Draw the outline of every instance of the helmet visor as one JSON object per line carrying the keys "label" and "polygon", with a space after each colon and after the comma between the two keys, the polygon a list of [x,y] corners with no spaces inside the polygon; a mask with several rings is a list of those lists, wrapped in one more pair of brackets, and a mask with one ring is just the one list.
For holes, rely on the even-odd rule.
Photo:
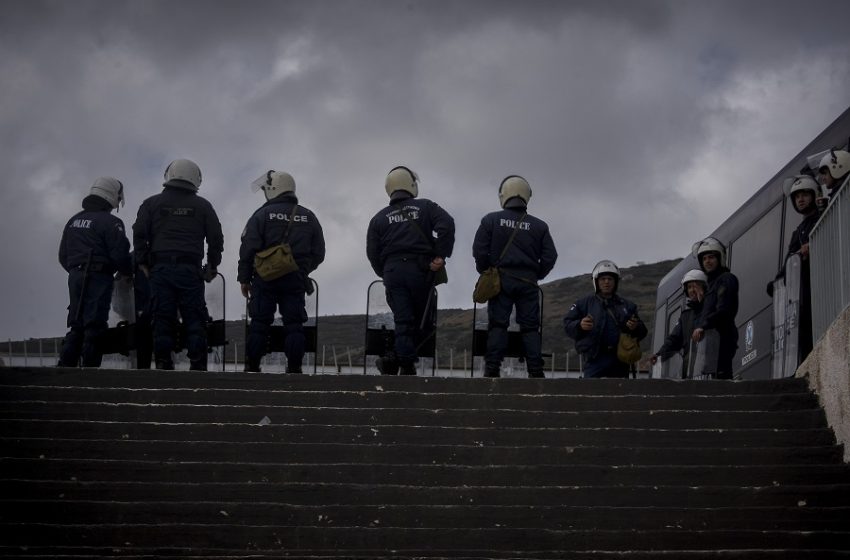
{"label": "helmet visor", "polygon": [[269,170],[263,174],[251,183],[251,189],[254,194],[262,189],[270,184],[270,177],[274,170]]}

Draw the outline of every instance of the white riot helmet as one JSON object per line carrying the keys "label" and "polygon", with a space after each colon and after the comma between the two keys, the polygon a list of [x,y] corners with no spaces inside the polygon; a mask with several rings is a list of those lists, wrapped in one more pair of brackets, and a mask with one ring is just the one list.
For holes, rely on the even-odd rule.
{"label": "white riot helmet", "polygon": [[818,169],[819,173],[825,170],[835,179],[840,179],[850,172],[850,153],[843,150],[829,150],[823,157],[820,162]]}
{"label": "white riot helmet", "polygon": [[814,206],[815,202],[820,195],[820,185],[811,177],[807,175],[799,175],[793,178],[793,181],[787,191],[792,206],[798,213],[802,213],[797,208],[794,201],[795,195],[798,192],[810,191],[813,195],[812,206]]}
{"label": "white riot helmet", "polygon": [[514,198],[520,198],[523,202],[522,206],[527,206],[532,194],[530,186],[526,179],[517,175],[511,175],[502,180],[499,189],[499,199],[501,207],[505,208],[507,203]]}
{"label": "white riot helmet", "polygon": [[197,192],[200,186],[202,180],[201,171],[197,164],[190,160],[186,159],[178,159],[171,162],[166,169],[164,173],[164,181],[163,186],[167,186],[181,188]]}
{"label": "white riot helmet", "polygon": [[595,291],[598,291],[598,285],[597,281],[599,276],[607,274],[614,276],[615,282],[615,291],[617,290],[620,277],[620,271],[617,265],[613,261],[607,260],[602,260],[595,265],[592,271],[592,279]]}
{"label": "white riot helmet", "polygon": [[692,253],[697,259],[701,269],[703,268],[702,261],[702,257],[704,254],[712,252],[717,253],[719,263],[721,267],[726,267],[726,248],[720,241],[713,237],[709,237],[695,243],[692,248]]}
{"label": "white riot helmet", "polygon": [[686,274],[682,277],[681,284],[685,295],[687,298],[687,284],[694,281],[703,283],[706,289],[708,284],[708,279],[705,273],[701,270],[696,269],[692,269],[685,273]]}
{"label": "white riot helmet", "polygon": [[401,191],[408,193],[414,197],[418,197],[418,188],[419,178],[417,174],[405,166],[398,166],[389,171],[385,181],[385,188],[388,195],[392,198],[394,193]]}
{"label": "white riot helmet", "polygon": [[119,205],[124,206],[123,184],[119,180],[112,177],[99,177],[94,182],[90,190],[90,195],[98,196],[110,203],[112,207],[117,209]]}
{"label": "white riot helmet", "polygon": [[252,191],[255,192],[259,190],[263,190],[267,201],[286,193],[295,193],[296,187],[294,179],[289,173],[283,172],[278,172],[270,170],[264,174],[252,183]]}

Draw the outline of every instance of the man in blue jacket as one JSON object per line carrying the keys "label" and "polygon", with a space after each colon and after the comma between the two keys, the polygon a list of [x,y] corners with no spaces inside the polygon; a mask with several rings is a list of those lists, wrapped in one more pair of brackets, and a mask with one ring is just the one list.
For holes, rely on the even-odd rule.
{"label": "man in blue jacket", "polygon": [[387,301],[393,313],[395,328],[394,349],[378,360],[378,369],[385,374],[416,375],[415,364],[418,359],[416,344],[419,334],[419,326],[425,313],[434,311],[426,309],[435,276],[445,265],[445,260],[451,256],[454,244],[455,226],[453,218],[434,201],[418,197],[419,177],[407,167],[399,166],[390,170],[385,181],[385,188],[391,202],[371,219],[367,233],[367,257],[375,273],[383,279]]}
{"label": "man in blue jacket", "polygon": [[[259,373],[261,360],[266,351],[268,338],[276,309],[280,309],[285,332],[284,351],[287,358],[287,373],[301,373],[306,343],[303,325],[308,319],[306,309],[306,293],[313,290],[309,276],[325,259],[325,242],[321,225],[313,212],[298,203],[295,181],[289,173],[270,170],[260,185],[267,200],[249,219],[242,235],[239,257],[237,279],[244,297],[249,298],[248,308],[251,321],[246,348],[246,371]],[[256,253],[283,242],[285,237],[298,269],[273,280],[265,280],[256,273],[254,262]]]}
{"label": "man in blue jacket", "polygon": [[527,206],[531,196],[530,184],[523,178],[512,174],[502,181],[499,188],[500,211],[487,214],[482,220],[474,239],[472,252],[478,272],[482,273],[490,267],[497,267],[499,271],[501,290],[487,305],[488,319],[488,335],[485,359],[485,377],[499,377],[501,363],[508,344],[508,328],[512,309],[516,306],[516,320],[521,332],[528,377],[544,378],[541,344],[539,295],[537,283],[551,271],[557,259],[557,253],[547,223],[527,213]]}
{"label": "man in blue jacket", "polygon": [[65,226],[59,248],[59,263],[69,273],[68,282],[70,301],[67,324],[70,329],[64,340],[58,366],[63,367],[76,367],[82,357],[82,367],[99,367],[102,360],[102,352],[97,339],[108,329],[108,318],[113,289],[114,276],[116,272],[129,279],[132,275],[130,248],[122,220],[112,215],[111,211],[124,203],[123,184],[113,177],[100,177],[93,183],[89,195],[82,200],[82,210],[72,217]]}
{"label": "man in blue jacket", "polygon": [[617,356],[617,349],[620,333],[624,332],[632,335],[639,341],[647,335],[647,328],[638,316],[637,307],[634,303],[621,297],[617,293],[620,277],[620,271],[616,264],[609,260],[604,260],[597,263],[592,272],[592,276],[595,292],[578,300],[568,311],[563,321],[566,334],[575,340],[576,349],[583,357],[584,377],[610,377],[627,378],[629,373],[629,364],[620,361]]}
{"label": "man in blue jacket", "polygon": [[737,277],[726,267],[726,248],[718,239],[710,237],[696,243],[692,249],[708,279],[708,284],[703,305],[703,309],[696,322],[696,327],[691,338],[696,342],[703,341],[707,330],[716,330],[719,340],[715,378],[720,379],[733,379],[733,359],[737,350],[738,332],[735,320],[738,309],[738,301],[739,285]]}

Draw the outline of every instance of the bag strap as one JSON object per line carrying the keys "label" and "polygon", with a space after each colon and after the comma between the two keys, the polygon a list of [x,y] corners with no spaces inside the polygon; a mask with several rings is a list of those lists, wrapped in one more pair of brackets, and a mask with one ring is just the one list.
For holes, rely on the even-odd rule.
{"label": "bag strap", "polygon": [[614,320],[615,324],[620,331],[623,332],[617,319],[615,315],[609,306],[605,306],[606,311],[607,311],[612,318]]}
{"label": "bag strap", "polygon": [[497,267],[503,258],[514,239],[518,231],[520,226],[527,215],[527,213],[523,213],[523,214],[519,221],[516,222],[512,233],[500,254],[500,255],[496,262],[493,266]]}
{"label": "bag strap", "polygon": [[291,212],[289,216],[289,220],[283,236],[279,244],[283,244],[287,242],[290,231],[294,220],[294,216],[298,206],[296,203],[293,207]]}
{"label": "bag strap", "polygon": [[408,213],[403,206],[400,209],[401,212],[405,217],[408,223],[410,223],[417,231],[422,238],[430,245],[433,253],[435,243],[434,245],[433,239],[429,239],[424,232],[412,217],[412,215]]}

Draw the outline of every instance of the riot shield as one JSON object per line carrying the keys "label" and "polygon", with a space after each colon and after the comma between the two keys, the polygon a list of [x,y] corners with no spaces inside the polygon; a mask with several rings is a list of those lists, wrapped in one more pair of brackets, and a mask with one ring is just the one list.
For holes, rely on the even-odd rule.
{"label": "riot shield", "polygon": [[[307,314],[307,322],[302,325],[305,338],[305,354],[304,358],[306,363],[302,363],[302,370],[306,371],[312,362],[313,373],[317,374],[317,339],[318,317],[319,289],[317,282],[313,278],[308,278],[311,288],[310,293],[305,294],[305,307]],[[285,327],[280,316],[276,316],[269,333],[267,351],[261,363],[263,371],[282,373],[286,371],[288,366],[287,359],[284,352],[286,334]]]}
{"label": "riot shield", "polygon": [[[504,354],[501,370],[501,377],[527,377],[526,367],[518,364],[525,363],[525,354],[520,327],[516,322],[515,315],[516,311],[515,306],[511,313],[508,331],[508,344]],[[486,304],[481,305],[474,303],[473,312],[472,357],[473,361],[470,376],[474,378],[476,370],[483,377],[485,365],[484,356],[486,355],[488,336],[488,316]],[[544,299],[542,290],[538,285],[538,293],[540,312],[540,322],[538,328],[542,339],[543,325],[542,320]],[[544,357],[551,357],[551,354],[544,354]]]}
{"label": "riot shield", "polygon": [[785,269],[785,341],[782,377],[793,377],[799,364],[799,341],[801,276],[802,262],[800,255],[795,253],[786,258]]}
{"label": "riot shield", "polygon": [[103,355],[103,359],[101,367],[114,368],[118,367],[122,368],[131,367],[135,363],[134,357],[136,346],[135,319],[136,315],[135,310],[134,285],[131,279],[115,279],[113,286],[113,291],[108,321],[110,326],[101,336],[99,342]]}
{"label": "riot shield", "polygon": [[785,332],[787,304],[785,277],[779,277],[773,283],[773,312],[772,316],[773,320],[772,335],[773,342],[772,351],[772,378],[780,378],[784,376],[785,345],[786,341]]}
{"label": "riot shield", "polygon": [[720,344],[720,338],[718,332],[714,329],[709,329],[704,331],[703,339],[691,347],[691,354],[695,357],[689,364],[689,369],[687,377],[690,379],[710,379],[716,376],[718,363]]}
{"label": "riot shield", "polygon": [[[205,284],[205,296],[207,320],[206,325],[208,370],[217,369],[225,370],[225,352],[228,342],[226,335],[225,307],[226,281],[224,275],[218,272],[217,276],[222,281]],[[174,350],[174,360],[175,368],[180,369],[188,368],[189,360],[185,350],[187,337],[186,329],[181,319],[178,326]],[[214,319],[209,310],[220,311],[222,318]]]}
{"label": "riot shield", "polygon": [[[368,286],[367,295],[366,326],[365,331],[363,374],[378,374],[377,361],[391,353],[394,346],[395,334],[395,325],[392,311],[387,301],[383,281],[375,280]],[[436,374],[436,329],[438,296],[436,288],[432,287],[424,316],[419,323],[419,334],[416,340],[418,361],[417,370],[423,374],[429,371],[432,376]]]}

